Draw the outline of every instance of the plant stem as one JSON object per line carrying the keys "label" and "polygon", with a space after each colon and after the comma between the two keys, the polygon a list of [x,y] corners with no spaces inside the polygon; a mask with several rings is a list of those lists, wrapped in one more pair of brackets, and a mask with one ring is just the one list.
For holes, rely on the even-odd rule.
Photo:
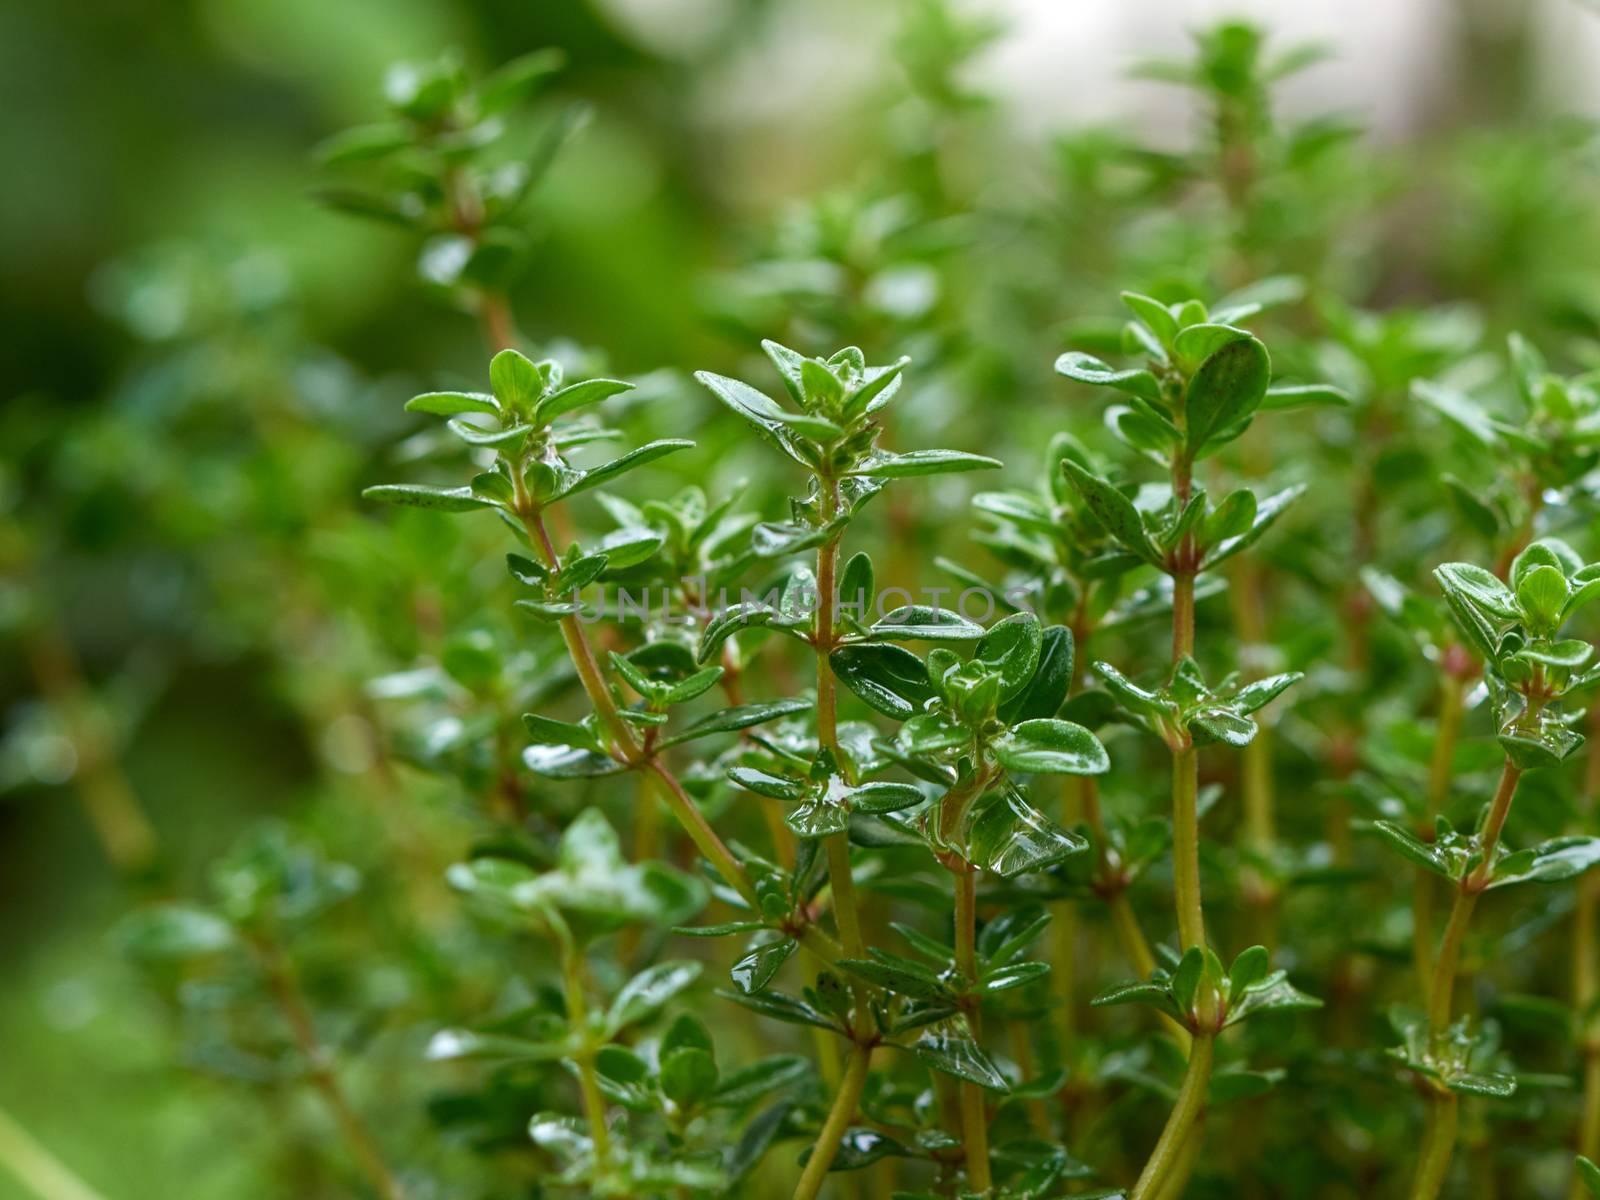
{"label": "plant stem", "polygon": [[54,1155],[5,1112],[0,1110],[0,1162],[11,1175],[42,1200],[104,1200],[103,1196],[80,1179]]}
{"label": "plant stem", "polygon": [[577,1068],[583,1107],[589,1125],[596,1163],[604,1170],[609,1164],[611,1156],[609,1132],[606,1123],[604,1098],[600,1090],[595,1065],[595,1049],[589,1025],[588,1005],[583,988],[581,959],[569,935],[564,930],[560,936],[563,986],[569,1026],[581,1036],[580,1047],[572,1057]]}
{"label": "plant stem", "polygon": [[1194,652],[1195,604],[1195,578],[1192,573],[1182,572],[1172,576],[1173,594],[1173,623],[1172,656],[1175,663],[1183,658],[1192,656]]}
{"label": "plant stem", "polygon": [[1181,1200],[1192,1176],[1203,1146],[1206,1111],[1202,1108],[1161,1190],[1152,1200]]}
{"label": "plant stem", "polygon": [[157,856],[156,834],[133,789],[96,722],[89,716],[90,692],[74,649],[60,625],[44,617],[25,639],[24,648],[36,686],[62,720],[78,760],[74,779],[90,820],[108,860],[123,875],[136,875],[146,870]]}
{"label": "plant stem", "polygon": [[275,937],[268,935],[257,938],[254,943],[266,974],[269,985],[305,1063],[308,1077],[321,1095],[369,1181],[382,1200],[404,1200],[404,1192],[386,1164],[371,1132],[350,1104],[330,1063],[330,1055],[317,1036],[310,1012],[290,961],[281,944]]}
{"label": "plant stem", "polygon": [[1178,1098],[1155,1148],[1130,1195],[1130,1200],[1156,1200],[1172,1174],[1181,1165],[1189,1137],[1203,1109],[1213,1060],[1215,1033],[1203,1031],[1194,1037],[1188,1064]]}
{"label": "plant stem", "polygon": [[[1459,673],[1448,670],[1442,673],[1440,683],[1440,709],[1425,798],[1425,809],[1415,833],[1423,840],[1431,843],[1435,839],[1434,819],[1446,806],[1451,782],[1453,757],[1462,718],[1466,681]],[[1417,867],[1413,889],[1413,957],[1421,992],[1427,998],[1431,984],[1433,932],[1433,915],[1438,887],[1434,873]]]}
{"label": "plant stem", "polygon": [[[978,979],[976,951],[976,870],[965,863],[962,869],[952,869],[955,883],[954,931],[955,935],[955,965],[967,984],[966,1001],[962,1006],[974,1041],[981,1040],[981,1003],[975,989]],[[960,1083],[962,1128],[969,1189],[984,1192],[992,1186],[988,1144],[988,1121],[982,1085],[964,1080]]]}
{"label": "plant stem", "polygon": [[[829,659],[834,645],[836,620],[836,582],[839,536],[835,536],[819,547],[817,558],[817,606],[813,622],[812,639],[816,658],[817,726],[819,746],[833,755],[841,773],[850,776],[838,746],[836,689]],[[848,830],[825,838],[834,911],[842,946],[847,957],[858,958],[864,955],[859,908],[853,884]],[[824,523],[831,522],[837,514],[839,503],[839,481],[828,475],[820,478],[822,497],[821,515]]]}
{"label": "plant stem", "polygon": [[[1521,770],[1507,759],[1480,838],[1480,863],[1460,881],[1427,992],[1429,1026],[1432,1038],[1439,1039],[1449,1027],[1462,946],[1479,896],[1489,884],[1498,842],[1513,801]],[[1458,1100],[1454,1093],[1439,1087],[1430,1091],[1428,1125],[1413,1184],[1412,1200],[1431,1200],[1438,1193],[1452,1158],[1458,1121]]]}
{"label": "plant stem", "polygon": [[1504,763],[1500,780],[1480,837],[1480,860],[1477,866],[1461,880],[1441,944],[1428,994],[1430,1026],[1435,1036],[1442,1034],[1449,1025],[1453,996],[1461,949],[1477,899],[1489,884],[1498,842],[1513,801],[1521,770],[1508,760]]}
{"label": "plant stem", "polygon": [[1197,751],[1190,745],[1174,751],[1172,758],[1173,844],[1175,885],[1180,947],[1185,952],[1193,947],[1206,945],[1199,873],[1199,843],[1197,806],[1198,778]]}
{"label": "plant stem", "polygon": [[[722,877],[753,909],[758,907],[754,889],[741,865],[714,831],[672,773],[654,756],[642,762],[664,784],[667,805],[706,860],[710,861]],[[585,693],[613,738],[624,760],[633,765],[640,765],[642,750],[630,727],[622,719],[584,631],[574,614],[561,617],[558,625]],[[554,567],[558,559],[541,516],[534,510],[524,491],[520,470],[514,470],[517,511],[532,543],[537,545],[547,566]]]}
{"label": "plant stem", "polygon": [[1430,1104],[1422,1150],[1412,1188],[1411,1200],[1432,1200],[1437,1196],[1449,1167],[1456,1136],[1458,1120],[1458,1100],[1454,1093],[1442,1092],[1434,1096]]}
{"label": "plant stem", "polygon": [[794,1200],[816,1200],[844,1136],[855,1114],[870,1068],[873,1046],[856,1043],[852,1047],[838,1091],[794,1193]]}
{"label": "plant stem", "polygon": [[1453,992],[1462,946],[1479,893],[1462,888],[1457,892],[1439,949],[1427,995],[1430,1027],[1435,1034],[1442,1033],[1448,1026],[1452,1006]]}
{"label": "plant stem", "polygon": [[1108,908],[1125,956],[1138,978],[1147,979],[1156,967],[1155,959],[1125,892],[1120,892],[1107,900]]}

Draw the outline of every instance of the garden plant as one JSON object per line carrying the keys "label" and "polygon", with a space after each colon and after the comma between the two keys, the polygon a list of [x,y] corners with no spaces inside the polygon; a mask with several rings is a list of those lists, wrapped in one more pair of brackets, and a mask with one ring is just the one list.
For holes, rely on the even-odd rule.
{"label": "garden plant", "polygon": [[[1600,538],[1600,183],[1593,131],[1547,125],[1433,149],[1440,227],[1406,233],[1406,162],[1340,116],[1281,117],[1279,87],[1323,58],[1235,20],[1199,29],[1185,58],[1139,66],[1141,86],[1177,85],[1196,123],[1182,149],[1101,128],[1016,146],[970,71],[1003,27],[945,0],[895,6],[888,128],[862,176],[741,227],[738,245],[650,312],[607,313],[612,278],[558,247],[565,173],[589,163],[580,209],[626,189],[624,138],[563,87],[566,55],[544,47],[476,72],[454,52],[391,66],[373,119],[322,140],[304,171],[318,223],[371,238],[405,316],[361,352],[336,352],[270,251],[197,239],[127,254],[96,275],[95,300],[136,348],[104,405],[68,416],[28,401],[6,417],[3,616],[21,691],[0,750],[0,783],[19,798],[61,793],[117,880],[118,1036],[159,1053],[151,1072],[229,1135],[237,1177],[149,1194],[500,1200],[541,1197],[1052,1198],[1600,1197]],[[301,781],[225,821],[175,806],[140,755],[170,683],[198,663],[230,663],[256,682],[217,706],[218,729],[267,712],[273,732],[216,769],[207,795],[279,787],[282,753]],[[45,1200],[117,1199],[116,1175],[49,1150],[0,1094],[0,1172]],[[120,648],[79,606],[96,563],[112,563],[145,635]],[[681,300],[694,306],[692,338],[638,332]],[[592,262],[649,275],[632,244]]]}

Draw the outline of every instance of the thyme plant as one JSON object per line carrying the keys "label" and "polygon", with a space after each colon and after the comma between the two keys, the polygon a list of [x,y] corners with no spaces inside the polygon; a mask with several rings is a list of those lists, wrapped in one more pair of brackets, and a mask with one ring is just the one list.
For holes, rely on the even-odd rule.
{"label": "thyme plant", "polygon": [[[1035,192],[980,168],[990,159],[1037,179],[970,70],[1000,27],[943,0],[906,5],[886,53],[906,78],[874,81],[872,170],[746,236],[651,310],[698,305],[659,340],[581,302],[628,272],[576,278],[543,213],[588,110],[552,49],[474,75],[454,53],[390,70],[381,117],[320,143],[318,202],[395,235],[429,309],[360,371],[305,335],[303,306],[254,254],[156,251],[109,268],[97,299],[143,341],[106,414],[52,431],[36,406],[3,423],[24,454],[0,476],[4,619],[38,692],[0,744],[0,784],[72,782],[134,902],[113,937],[159,998],[140,1029],[250,1127],[285,1131],[239,1152],[265,1194],[351,1196],[1205,1200],[1209,1196],[1600,1197],[1600,721],[1592,602],[1600,593],[1600,304],[1505,253],[1462,299],[1384,237],[1401,162],[1338,117],[1278,118],[1274,89],[1322,57],[1235,21],[1200,30],[1190,58],[1138,69],[1194,99],[1202,136],[1177,152],[1107,129],[1063,133]],[[264,663],[273,703],[228,702],[311,749],[307,783],[221,849],[206,821],[176,818],[136,764],[153,703],[68,619],[83,511],[135,512],[115,548],[152,576],[180,548],[183,637],[159,645],[173,674],[219,658]],[[1475,230],[1489,243],[1541,208],[1508,183]],[[1600,247],[1546,192],[1580,191],[1580,162],[1537,177],[1572,246]],[[0,1164],[36,1172],[41,1152],[0,1113]],[[217,787],[278,787],[262,750]],[[590,157],[627,157],[607,110]]]}

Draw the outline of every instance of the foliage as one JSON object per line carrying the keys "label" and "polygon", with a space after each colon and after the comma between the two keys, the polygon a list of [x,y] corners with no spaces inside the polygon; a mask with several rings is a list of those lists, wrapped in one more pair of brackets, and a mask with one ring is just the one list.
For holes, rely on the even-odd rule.
{"label": "foliage", "polygon": [[[1596,250],[1585,140],[1549,130],[1515,177],[1485,177],[1481,145],[1431,144],[1441,226],[1419,231],[1390,191],[1409,160],[1334,114],[1287,122],[1274,109],[1280,83],[1324,57],[1237,21],[1198,30],[1189,56],[1140,66],[1138,78],[1177,85],[1202,119],[1188,147],[1103,129],[1063,133],[1046,156],[1016,141],[976,66],[1005,31],[982,10],[923,0],[897,11],[862,110],[862,173],[762,225],[690,186],[693,116],[655,110],[686,73],[633,47],[598,60],[599,22],[482,72],[437,51],[388,69],[381,110],[316,147],[318,222],[330,244],[362,246],[378,323],[356,330],[270,252],[194,241],[127,254],[97,275],[95,301],[127,331],[129,365],[97,407],[23,399],[6,419],[0,616],[25,679],[0,744],[0,784],[21,803],[69,786],[124,890],[95,912],[116,952],[115,1042],[162,1054],[161,1093],[208,1122],[220,1106],[252,1136],[206,1138],[246,1179],[196,1195],[993,1197],[1466,1196],[1491,1175],[1506,1195],[1600,1195],[1600,841],[1594,823],[1600,320],[1592,284],[1561,269]],[[0,1167],[24,1177],[43,1151],[0,1112]],[[752,31],[729,25],[697,87],[716,93]],[[597,234],[630,186],[662,189]],[[385,271],[407,257],[428,312]]]}

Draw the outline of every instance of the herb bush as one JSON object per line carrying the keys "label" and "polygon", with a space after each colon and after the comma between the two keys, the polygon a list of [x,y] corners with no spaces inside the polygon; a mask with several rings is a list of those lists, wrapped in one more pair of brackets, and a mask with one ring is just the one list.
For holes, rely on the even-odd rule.
{"label": "herb bush", "polygon": [[[1234,22],[1200,32],[1191,59],[1142,69],[1193,94],[1202,132],[1183,154],[1091,132],[1057,142],[1053,195],[975,204],[939,148],[982,132],[990,107],[961,74],[995,30],[933,2],[912,9],[895,45],[922,124],[869,190],[820,197],[706,283],[700,301],[727,344],[639,374],[518,315],[529,289],[560,302],[563,280],[531,272],[540,191],[585,122],[582,105],[534,104],[563,61],[542,50],[475,78],[452,56],[391,71],[384,115],[318,147],[324,207],[398,229],[426,292],[474,323],[486,350],[449,368],[428,360],[429,339],[387,348],[433,385],[400,404],[306,334],[287,285],[253,254],[167,246],[119,263],[101,296],[150,346],[118,402],[19,453],[5,539],[14,582],[7,614],[40,700],[10,732],[9,753],[72,785],[131,898],[111,937],[159,999],[138,1028],[167,1047],[183,1089],[206,1081],[252,1124],[241,1196],[1279,1197],[1600,1196],[1600,853],[1592,731],[1600,414],[1600,307],[1511,254],[1473,271],[1454,251],[1561,213],[1570,254],[1600,246],[1592,214],[1558,207],[1594,182],[1565,130],[1549,134],[1499,196],[1470,145],[1438,173],[1484,209],[1433,233],[1430,304],[1394,304],[1373,285],[1398,168],[1340,120],[1280,121],[1272,89],[1316,58]],[[158,684],[134,665],[107,681],[84,669],[51,589],[82,553],[179,557],[194,641],[247,647],[320,768],[305,798],[187,871],[121,766]],[[41,1197],[96,1195],[1,1112],[0,1162]],[[143,518],[82,547],[75,514],[133,501]],[[181,321],[151,313],[160,295],[184,297]]]}

